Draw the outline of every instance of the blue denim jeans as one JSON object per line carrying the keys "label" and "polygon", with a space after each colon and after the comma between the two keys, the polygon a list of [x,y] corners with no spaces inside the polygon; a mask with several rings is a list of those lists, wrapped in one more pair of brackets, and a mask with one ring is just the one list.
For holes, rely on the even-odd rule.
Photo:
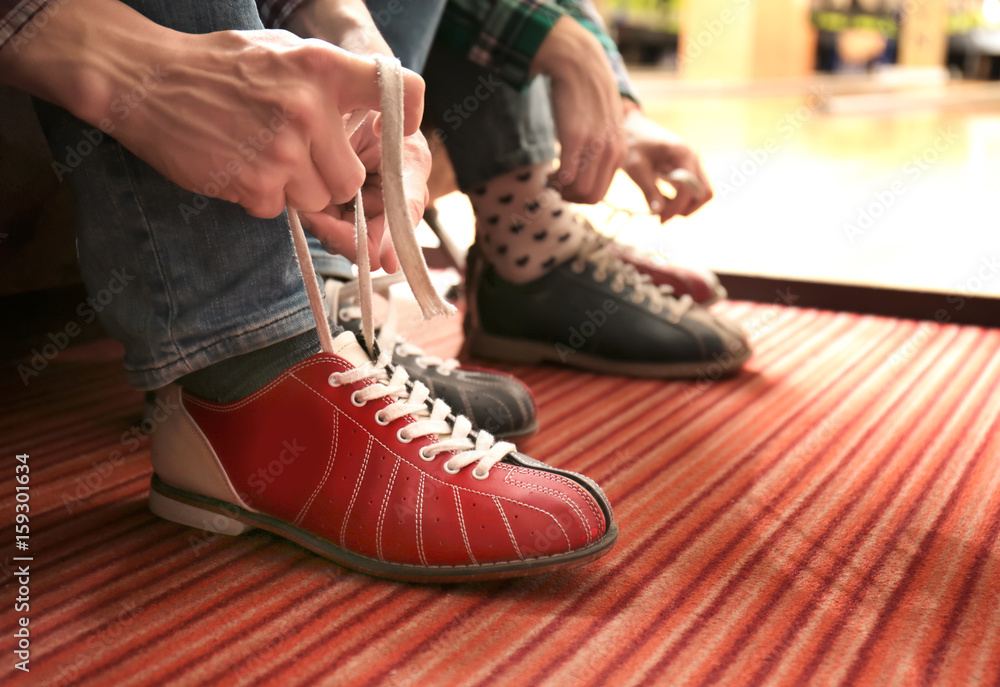
{"label": "blue denim jeans", "polygon": [[[427,85],[425,105],[426,116],[433,122],[448,151],[460,190],[466,192],[498,176],[519,168],[555,159],[555,135],[547,79],[537,77],[525,91],[519,92],[496,78],[492,73],[433,41],[446,0],[367,0],[366,4],[387,43],[406,67],[422,73]],[[348,279],[351,273],[350,264],[344,257],[328,255],[318,241],[310,237],[310,248],[318,274]]]}
{"label": "blue denim jeans", "polygon": [[[100,306],[100,318],[109,331],[125,345],[125,367],[131,382],[140,389],[156,388],[220,360],[259,349],[314,327],[286,216],[264,221],[249,216],[240,206],[195,195],[176,186],[105,134],[59,109],[40,102],[38,110],[56,161],[72,167],[66,174],[75,191],[77,202],[77,244],[83,278],[91,295],[101,292],[117,279],[117,293]],[[254,0],[229,0],[225,2],[177,2],[173,0],[131,0],[128,4],[157,23],[188,33],[205,33],[220,29],[262,29]],[[128,116],[127,106],[114,116]]]}
{"label": "blue denim jeans", "polygon": [[[111,299],[94,304],[104,325],[125,347],[125,368],[132,383],[140,389],[154,389],[215,362],[287,339],[314,326],[285,215],[269,220],[253,219],[241,207],[182,190],[99,130],[46,103],[37,102],[38,113],[56,161],[63,164],[77,198],[77,244],[84,281],[91,294],[111,294]],[[446,130],[447,143],[463,189],[512,169],[555,156],[546,87],[537,81],[524,95],[498,83],[460,125]],[[372,0],[372,12],[390,44],[406,65],[419,70],[432,52],[425,74],[435,87],[428,89],[428,109],[438,122],[452,123],[451,108],[475,94],[483,79],[492,86],[488,72],[430,47],[445,0],[417,4],[411,0]],[[127,4],[157,23],[187,33],[262,29],[253,0],[178,4],[169,0],[130,0]],[[325,274],[347,276],[351,267],[345,259],[328,255],[314,242],[318,265]],[[115,110],[123,120],[130,109]]]}
{"label": "blue denim jeans", "polygon": [[519,168],[554,159],[556,154],[554,124],[551,110],[548,79],[541,77],[535,78],[525,91],[520,92],[509,86],[487,70],[463,58],[456,59],[455,53],[440,45],[434,44],[423,74],[427,83],[425,111],[428,118],[435,123],[437,133],[444,142],[455,170],[458,187],[465,193],[496,177]]}

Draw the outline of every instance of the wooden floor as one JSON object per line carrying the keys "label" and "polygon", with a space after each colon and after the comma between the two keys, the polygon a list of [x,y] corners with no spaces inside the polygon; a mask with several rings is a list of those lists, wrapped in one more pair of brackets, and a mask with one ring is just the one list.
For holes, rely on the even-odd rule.
{"label": "wooden floor", "polygon": [[[648,215],[625,223],[606,206],[583,209],[599,228],[678,263],[702,265],[721,272],[880,285],[915,289],[1000,295],[1000,210],[996,189],[1000,188],[1000,84],[941,84],[902,89],[876,80],[828,77],[784,83],[754,83],[741,86],[676,82],[654,71],[637,77],[636,82],[648,116],[686,138],[701,155],[717,199],[690,218],[675,218],[662,228]],[[442,220],[459,242],[471,243],[473,222],[466,201],[457,194],[438,204],[445,209]],[[644,198],[621,171],[607,196],[615,206],[643,213]]]}
{"label": "wooden floor", "polygon": [[[432,685],[997,685],[1000,672],[1000,331],[743,303],[716,306],[744,323],[757,352],[744,371],[730,380],[636,381],[547,367],[505,367],[527,382],[538,400],[541,431],[520,445],[527,453],[596,478],[614,504],[622,535],[616,548],[603,559],[582,569],[519,581],[449,587],[390,583],[350,573],[272,535],[256,532],[235,539],[211,535],[160,520],[146,510],[150,447],[141,419],[141,396],[125,384],[118,345],[106,342],[68,349],[31,383],[0,388],[0,507],[3,513],[4,654],[0,683],[7,685]],[[13,671],[13,569],[14,455],[30,454],[30,676]],[[449,354],[461,345],[458,320],[409,328],[432,352]]]}

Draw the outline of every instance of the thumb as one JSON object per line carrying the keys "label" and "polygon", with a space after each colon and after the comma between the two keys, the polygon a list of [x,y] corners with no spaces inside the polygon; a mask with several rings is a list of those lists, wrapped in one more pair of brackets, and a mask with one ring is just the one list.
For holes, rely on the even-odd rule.
{"label": "thumb", "polygon": [[425,83],[422,77],[417,73],[407,69],[403,69],[404,111],[404,135],[408,136],[417,132],[421,124],[424,106]]}
{"label": "thumb", "polygon": [[[381,100],[378,69],[375,59],[347,54],[336,73],[338,93],[337,100],[338,111],[343,115],[360,108],[381,112],[383,107]],[[403,94],[403,121],[404,135],[411,135],[418,130],[422,119],[424,104],[425,82],[418,73],[402,68]]]}
{"label": "thumb", "polygon": [[665,206],[666,199],[657,186],[657,175],[649,165],[641,165],[636,168],[632,168],[630,176],[643,193],[651,212],[662,217],[662,212]]}
{"label": "thumb", "polygon": [[578,176],[581,156],[578,150],[568,145],[563,148],[560,156],[559,169],[551,173],[548,178],[551,186],[559,190],[571,185],[575,181]]}
{"label": "thumb", "polygon": [[[410,136],[419,131],[422,120],[424,105],[425,82],[418,74],[403,68],[404,114],[404,136]],[[376,114],[372,124],[373,130],[376,136],[382,137],[382,114]]]}

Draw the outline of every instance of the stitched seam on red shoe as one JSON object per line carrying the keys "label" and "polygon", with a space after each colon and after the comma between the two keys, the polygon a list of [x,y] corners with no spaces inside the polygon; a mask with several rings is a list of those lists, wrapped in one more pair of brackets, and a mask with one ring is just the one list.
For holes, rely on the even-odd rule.
{"label": "stitched seam on red shoe", "polygon": [[237,505],[251,512],[258,513],[258,510],[249,506],[234,485],[216,451],[202,429],[184,405],[186,400],[181,393],[180,403],[182,412],[179,417],[181,422],[189,424],[194,430],[195,437],[206,449],[210,454],[214,467],[218,470]]}
{"label": "stitched seam on red shoe", "polygon": [[458,493],[458,488],[454,485],[450,485],[452,488],[457,508],[459,525],[466,548],[468,554],[474,566],[479,564],[472,552],[470,543],[467,534],[465,526],[464,517],[462,510]]}
{"label": "stitched seam on red shoe", "polygon": [[520,550],[513,533],[508,520],[498,498],[494,495],[493,499],[494,503],[498,510],[503,520],[506,529],[512,544],[519,559],[523,561],[524,557]]}
{"label": "stitched seam on red shoe", "polygon": [[333,415],[333,429],[330,444],[330,452],[325,470],[321,479],[307,501],[303,506],[293,524],[299,525],[304,518],[308,510],[324,486],[331,472],[334,461],[334,455],[336,444],[339,415],[335,413]]}
{"label": "stitched seam on red shoe", "polygon": [[542,470],[534,470],[517,466],[510,466],[508,469],[512,472],[517,472],[523,474],[531,474],[570,487],[583,497],[598,523],[603,523],[603,514],[595,504],[592,495],[577,483],[563,476],[546,472]]}
{"label": "stitched seam on red shoe", "polygon": [[[444,486],[449,486],[456,491],[456,499],[458,489],[471,493],[477,494],[484,497],[492,498],[496,495],[465,487],[461,487],[426,474],[418,465],[407,460],[378,440],[365,426],[349,415],[345,413],[334,403],[306,383],[306,387],[338,412],[342,414],[345,418],[350,420],[369,435],[370,442],[377,443],[391,455],[395,456],[399,460],[412,467],[418,470],[428,478]],[[540,512],[550,517],[558,524],[558,518],[551,513],[545,510],[509,497],[501,496],[497,496],[497,498]],[[563,478],[565,483],[575,488],[582,494],[586,495],[588,501],[591,500],[590,496],[580,487],[570,480]],[[535,472],[543,476],[547,479],[557,476],[541,471],[530,471],[524,468],[523,472],[535,474]],[[468,539],[464,530],[464,520],[460,519],[463,529],[463,535],[468,548]],[[344,537],[342,527],[341,540],[342,546]],[[366,453],[365,466],[367,465],[368,457]],[[347,516],[345,515],[344,526],[346,526]],[[475,561],[469,548],[470,557]],[[415,422],[410,418],[408,424]],[[351,506],[353,506],[354,500],[353,496]],[[458,509],[461,511],[460,504]]]}
{"label": "stitched seam on red shoe", "polygon": [[383,555],[382,535],[387,505],[391,494],[394,481],[401,459],[397,456],[394,466],[387,485],[380,510],[376,531],[376,549],[379,560],[385,562]]}
{"label": "stitched seam on red shoe", "polygon": [[340,533],[340,545],[346,548],[344,541],[348,520],[354,505],[362,483],[370,455],[374,438],[370,434],[366,448],[365,457],[347,510],[344,515]]}
{"label": "stitched seam on red shoe", "polygon": [[[593,542],[585,515],[578,505],[565,495],[553,489],[536,485],[518,480],[511,480],[508,472],[508,478],[504,480],[509,483],[518,485],[531,491],[545,493],[549,494],[561,501],[571,508],[574,513],[578,518],[586,533],[586,541],[588,545]],[[556,519],[559,525],[567,539],[567,544],[572,548],[572,543],[566,531],[562,527],[561,523]]]}
{"label": "stitched seam on red shoe", "polygon": [[416,521],[415,523],[418,554],[423,565],[428,565],[424,549],[422,537],[423,498],[423,489],[425,478],[424,474],[420,473],[418,488],[416,509]]}

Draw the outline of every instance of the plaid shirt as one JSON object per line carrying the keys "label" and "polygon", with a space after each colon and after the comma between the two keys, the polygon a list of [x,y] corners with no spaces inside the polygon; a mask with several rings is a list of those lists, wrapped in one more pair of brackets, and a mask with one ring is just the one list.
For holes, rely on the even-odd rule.
{"label": "plaid shirt", "polygon": [[635,91],[616,46],[609,36],[603,21],[589,0],[448,0],[437,38],[457,52],[468,56],[471,61],[494,71],[507,82],[517,88],[524,88],[531,80],[530,63],[554,24],[563,16],[572,16],[597,37],[605,51],[616,77],[621,94],[638,102]]}
{"label": "plaid shirt", "polygon": [[15,52],[18,48],[19,41],[16,37],[29,21],[40,13],[48,5],[54,0],[0,0],[0,49],[10,41]]}
{"label": "plaid shirt", "polygon": [[[625,68],[624,61],[610,37],[600,16],[589,0],[449,0],[437,35],[447,46],[478,64],[493,71],[515,88],[523,88],[531,82],[530,63],[552,26],[563,16],[572,16],[599,39],[607,55],[622,94],[638,102],[635,90]],[[270,28],[282,28],[287,20],[301,5],[311,0],[256,0],[263,24]]]}

